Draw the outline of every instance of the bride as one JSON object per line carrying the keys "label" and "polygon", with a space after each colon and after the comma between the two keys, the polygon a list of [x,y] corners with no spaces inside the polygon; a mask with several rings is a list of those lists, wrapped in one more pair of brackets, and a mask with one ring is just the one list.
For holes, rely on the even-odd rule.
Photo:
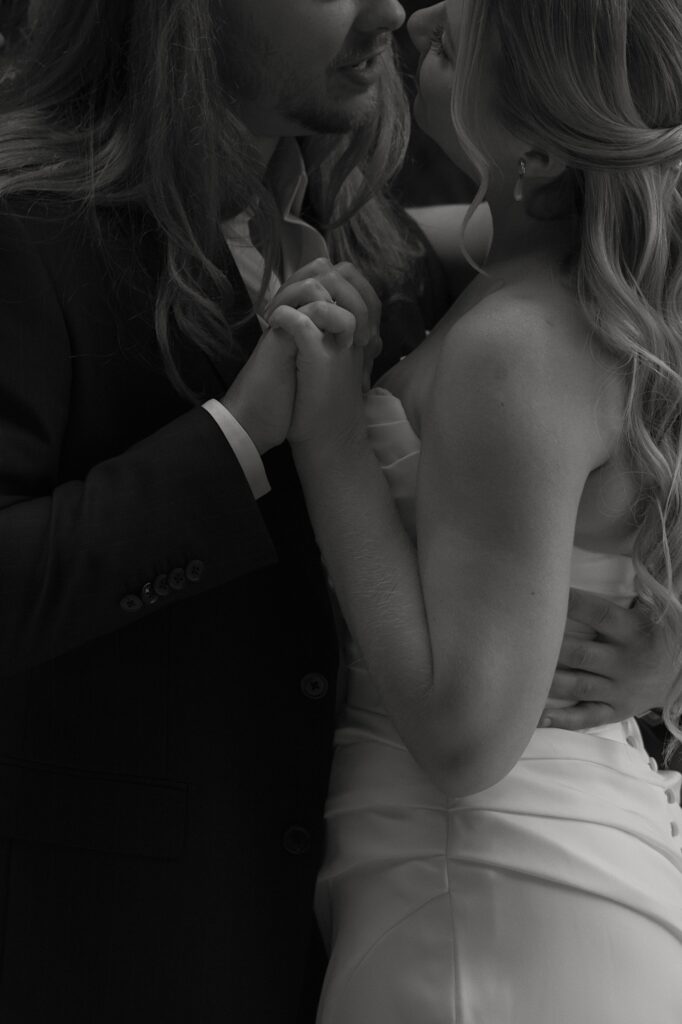
{"label": "bride", "polygon": [[[635,720],[573,733],[540,721],[562,641],[570,585],[599,592],[628,605],[636,594],[679,635],[682,616],[682,11],[674,0],[449,0],[413,15],[409,30],[421,53],[416,117],[456,164],[481,181],[477,199],[489,202],[496,232],[487,264],[427,340],[363,397],[362,351],[353,343],[354,318],[338,304],[281,305],[269,317],[274,341],[296,347],[297,397],[289,435],[315,529],[347,627],[345,708],[340,716],[327,812],[327,852],[318,883],[318,915],[331,950],[319,1024],[579,1024],[679,1024],[682,1004],[682,821],[679,777],[648,760]],[[669,694],[665,721],[679,737],[680,684]]]}

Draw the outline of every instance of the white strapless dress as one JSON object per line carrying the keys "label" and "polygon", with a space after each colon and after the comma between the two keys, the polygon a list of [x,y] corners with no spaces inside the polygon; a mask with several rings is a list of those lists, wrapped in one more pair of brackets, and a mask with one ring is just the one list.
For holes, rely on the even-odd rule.
{"label": "white strapless dress", "polygon": [[[635,720],[578,733],[554,729],[537,730],[517,765],[500,783],[478,794],[449,800],[420,769],[394,729],[350,636],[345,645],[347,691],[335,738],[335,752],[326,814],[327,848],[317,887],[316,912],[331,955],[317,1024],[648,1024],[682,1024],[682,817],[679,774],[658,769],[646,753]],[[419,443],[397,398],[379,387],[366,397],[370,436],[406,528],[413,534]],[[629,558],[574,550],[572,584],[629,603],[633,595],[633,567]]]}

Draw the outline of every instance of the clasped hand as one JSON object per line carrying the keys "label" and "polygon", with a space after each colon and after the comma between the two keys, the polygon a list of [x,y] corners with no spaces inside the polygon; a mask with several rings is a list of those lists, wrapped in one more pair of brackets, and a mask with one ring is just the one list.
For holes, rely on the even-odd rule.
{"label": "clasped hand", "polygon": [[318,259],[307,265],[287,280],[262,314],[271,327],[262,336],[251,356],[223,399],[223,403],[251,438],[261,454],[289,439],[292,444],[327,444],[356,432],[362,423],[361,390],[368,387],[371,367],[381,348],[379,330],[382,304],[372,286],[351,263],[332,264],[328,259]]}

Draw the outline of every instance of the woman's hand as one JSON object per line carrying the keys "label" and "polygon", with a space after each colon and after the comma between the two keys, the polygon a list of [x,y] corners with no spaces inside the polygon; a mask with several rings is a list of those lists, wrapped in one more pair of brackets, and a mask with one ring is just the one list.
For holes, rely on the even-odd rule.
{"label": "woman's hand", "polygon": [[354,344],[356,325],[355,316],[348,310],[330,301],[317,301],[295,309],[286,305],[279,306],[271,315],[270,323],[278,331],[287,335],[296,348],[296,395],[288,438],[298,451],[327,452],[365,437],[364,415],[362,405],[363,351]]}
{"label": "woman's hand", "polygon": [[[369,340],[376,319],[378,299],[360,274],[360,287],[371,290],[367,305],[355,285],[348,282],[335,267],[322,280],[305,275],[300,281],[290,278],[266,310],[271,327],[263,336],[221,402],[246,431],[261,454],[289,439],[294,445],[312,440],[316,449],[322,444],[333,443],[357,429],[362,422],[361,385],[368,377],[372,359],[367,362],[366,354],[375,344]],[[361,315],[365,339],[364,347],[357,344],[358,322],[354,310]],[[332,265],[320,259],[301,271],[302,276],[314,266]],[[286,298],[301,305],[298,309],[284,302]],[[348,273],[355,270],[349,265],[343,265]],[[337,301],[330,289],[340,297]]]}
{"label": "woman's hand", "polygon": [[625,609],[598,595],[578,590],[571,590],[568,617],[591,627],[595,633],[594,640],[566,637],[561,648],[559,663],[550,692],[551,697],[575,702],[574,706],[548,710],[542,721],[549,719],[553,727],[573,730],[595,727],[645,713],[651,708],[663,705],[679,671],[679,650],[672,650],[663,626],[652,624],[641,603]]}
{"label": "woman's hand", "polygon": [[361,272],[348,262],[333,264],[327,258],[319,258],[304,266],[287,279],[265,309],[263,316],[269,323],[275,310],[284,305],[298,309],[316,302],[331,302],[343,307],[353,314],[355,321],[354,344],[363,349],[364,379],[365,387],[369,387],[372,366],[382,347],[380,336],[381,303],[374,289]]}

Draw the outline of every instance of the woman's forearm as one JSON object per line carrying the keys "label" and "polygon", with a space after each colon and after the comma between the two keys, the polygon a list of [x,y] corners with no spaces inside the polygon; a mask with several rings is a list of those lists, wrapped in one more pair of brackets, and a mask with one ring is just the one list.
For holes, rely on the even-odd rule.
{"label": "woman's forearm", "polygon": [[326,451],[314,446],[293,446],[294,456],[318,542],[332,579],[346,621],[363,654],[373,678],[392,711],[410,713],[411,707],[424,701],[432,687],[432,654],[416,551],[401,522],[379,464],[365,439],[358,439],[341,448]]}
{"label": "woman's forearm", "polygon": [[444,791],[456,796],[485,788],[498,780],[513,763],[499,765],[486,754],[488,743],[477,727],[487,728],[483,714],[474,728],[469,717],[458,712],[458,669],[453,665],[438,684],[434,677],[434,659],[416,549],[401,523],[381,468],[366,442],[358,441],[341,450],[293,450],[318,542],[333,581],[344,617],[361,651],[389,716],[413,756]]}
{"label": "woman's forearm", "polygon": [[[544,690],[536,711],[527,695],[529,656],[514,656],[514,644],[505,639],[506,627],[497,629],[493,615],[472,614],[472,606],[490,600],[484,594],[474,602],[470,581],[456,589],[469,596],[466,609],[448,600],[448,644],[439,651],[429,619],[417,552],[398,515],[384,475],[366,440],[359,438],[342,447],[292,446],[316,536],[332,579],[344,617],[362,653],[385,708],[409,750],[440,788],[452,796],[462,796],[491,786],[511,769],[530,737],[541,710]],[[508,715],[524,720],[519,728],[511,728]],[[491,705],[490,691],[503,693],[499,701]],[[509,725],[501,738],[500,728]]]}

